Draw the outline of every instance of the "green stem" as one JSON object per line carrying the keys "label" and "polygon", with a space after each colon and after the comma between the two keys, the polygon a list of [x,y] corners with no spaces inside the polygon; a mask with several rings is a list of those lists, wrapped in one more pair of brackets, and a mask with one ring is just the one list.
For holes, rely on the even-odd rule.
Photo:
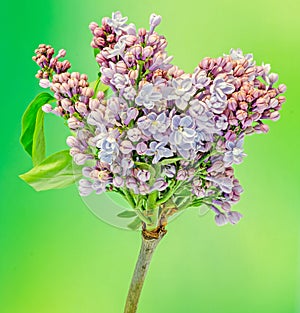
{"label": "green stem", "polygon": [[183,183],[183,181],[177,181],[176,185],[171,187],[170,188],[168,192],[160,199],[156,202],[156,206],[158,206],[168,201],[173,195],[177,190]]}

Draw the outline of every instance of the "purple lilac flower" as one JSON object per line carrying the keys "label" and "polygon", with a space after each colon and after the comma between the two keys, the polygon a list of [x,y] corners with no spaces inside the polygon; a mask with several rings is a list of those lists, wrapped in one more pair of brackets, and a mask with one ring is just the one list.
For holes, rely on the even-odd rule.
{"label": "purple lilac flower", "polygon": [[92,193],[93,192],[92,183],[91,181],[85,179],[81,179],[80,181],[79,179],[79,192],[81,196],[86,196]]}
{"label": "purple lilac flower", "polygon": [[165,148],[166,144],[165,142],[160,142],[160,143],[153,141],[152,143],[151,141],[149,148],[146,152],[146,154],[150,156],[153,155],[154,155],[154,157],[152,163],[154,164],[158,163],[161,158],[167,158],[173,156],[173,154],[172,150],[166,147]]}
{"label": "purple lilac flower", "polygon": [[101,144],[100,151],[98,156],[101,161],[104,162],[111,164],[118,154],[119,150],[119,146],[115,138],[108,137],[103,140]]}
{"label": "purple lilac flower", "polygon": [[128,139],[132,141],[133,142],[138,142],[141,137],[141,131],[137,128],[132,128],[127,131],[127,135]]}
{"label": "purple lilac flower", "polygon": [[226,215],[225,214],[220,212],[220,213],[215,215],[215,221],[218,226],[222,226],[227,224],[228,223],[228,219]]}
{"label": "purple lilac flower", "polygon": [[161,19],[162,19],[160,15],[152,14],[151,14],[149,23],[150,25],[150,32],[148,33],[152,34],[155,28],[156,27],[161,23]]}
{"label": "purple lilac flower", "polygon": [[161,93],[155,91],[155,88],[152,83],[146,83],[139,92],[138,96],[136,97],[135,102],[138,106],[143,106],[148,109],[152,109],[157,101],[159,101],[162,97]]}
{"label": "purple lilac flower", "polygon": [[142,182],[147,182],[150,178],[150,172],[146,170],[138,170],[137,175],[138,180]]}
{"label": "purple lilac flower", "polygon": [[130,100],[132,101],[134,100],[136,95],[136,90],[131,86],[129,86],[125,88],[123,92],[123,96],[126,100]]}
{"label": "purple lilac flower", "polygon": [[[108,53],[107,58],[112,59],[110,58],[121,56],[123,56],[126,45],[124,40],[119,40],[116,44],[113,49],[109,48],[105,48],[105,52],[106,50]],[[123,39],[125,39],[124,36]]]}
{"label": "purple lilac flower", "polygon": [[231,224],[235,224],[244,216],[238,212],[234,211],[229,212],[227,214],[228,220]]}
{"label": "purple lilac flower", "polygon": [[154,112],[150,112],[147,116],[140,117],[137,123],[139,127],[143,132],[146,136],[153,136],[154,139],[158,141],[162,141],[165,137],[166,131],[168,128],[170,124],[170,122],[165,112],[160,113],[159,115]]}
{"label": "purple lilac flower", "polygon": [[198,89],[202,89],[208,87],[211,81],[211,80],[207,75],[207,73],[203,70],[201,70],[198,66],[194,71],[194,72],[192,76],[192,82],[194,86]]}
{"label": "purple lilac flower", "polygon": [[207,180],[212,182],[218,186],[219,186],[221,190],[225,193],[229,193],[231,192],[233,188],[233,184],[232,180],[228,177],[223,177],[225,176],[218,174],[220,175],[214,176],[207,176],[206,178]]}
{"label": "purple lilac flower", "polygon": [[235,164],[240,164],[242,161],[244,156],[246,156],[243,151],[243,143],[244,139],[242,138],[234,142],[230,141],[227,141],[225,145],[227,150],[225,153],[224,158],[225,165],[228,166],[234,163]]}
{"label": "purple lilac flower", "polygon": [[124,186],[124,181],[122,177],[116,176],[113,178],[113,184],[115,187],[120,188]]}
{"label": "purple lilac flower", "polygon": [[126,23],[128,19],[128,17],[122,17],[122,15],[119,11],[112,13],[112,18],[108,18],[107,20],[107,24],[111,27],[112,27],[114,31],[117,35],[121,35],[123,30],[124,32],[126,29],[127,24]]}
{"label": "purple lilac flower", "polygon": [[143,155],[147,152],[148,148],[145,142],[141,142],[137,144],[136,149],[136,150],[139,155]]}
{"label": "purple lilac flower", "polygon": [[150,188],[150,192],[155,191],[153,190],[161,191],[165,190],[168,186],[168,183],[162,178],[158,178],[154,183],[152,187]]}
{"label": "purple lilac flower", "polygon": [[192,80],[191,78],[178,78],[172,80],[172,85],[173,89],[171,94],[169,95],[169,99],[171,100],[175,100],[175,103],[178,109],[183,110],[185,110],[188,105],[188,102],[195,93],[195,88],[193,87]]}
{"label": "purple lilac flower", "polygon": [[124,75],[117,73],[116,72],[111,80],[111,84],[112,84],[119,90],[123,89],[129,85],[130,83],[128,75]]}
{"label": "purple lilac flower", "polygon": [[[121,12],[114,12],[111,18],[104,18],[100,26],[94,22],[89,25],[93,36],[92,47],[100,49],[95,59],[100,66],[101,81],[109,86],[114,94],[110,97],[106,97],[103,91],[95,94],[85,74],[66,72],[70,66],[68,61],[59,62],[59,58],[66,56],[62,49],[55,58],[53,47],[41,45],[34,59],[41,68],[37,75],[43,88],[50,88],[57,100],[57,105],[45,104],[42,110],[64,117],[72,130],[76,130],[76,134],[67,139],[74,162],[82,166],[89,160],[93,160],[93,166],[84,167],[82,172],[84,177],[79,183],[79,191],[82,196],[95,192],[100,193],[117,188],[128,188],[136,194],[147,195],[155,190],[159,191],[158,197],[163,197],[178,180],[190,194],[191,200],[204,200],[216,214],[215,219],[217,225],[236,224],[242,216],[239,212],[231,211],[231,206],[238,201],[243,190],[235,176],[231,164],[240,163],[245,155],[243,151],[243,139],[245,135],[255,132],[267,132],[268,126],[263,123],[264,119],[276,120],[285,98],[279,94],[285,92],[286,87],[282,84],[275,88],[273,84],[278,80],[278,75],[270,72],[270,65],[255,66],[252,54],[243,55],[240,49],[230,51],[230,54],[219,58],[204,58],[191,75],[170,64],[172,59],[165,51],[167,44],[165,37],[153,31],[161,23],[161,17],[155,14],[150,15],[150,31],[142,28],[137,31],[133,24],[127,25],[127,17],[122,17]],[[173,157],[169,165],[161,164],[161,175],[154,178],[155,182],[150,186],[151,173],[138,165],[142,163],[158,163],[163,159]],[[176,202],[176,195],[169,200]],[[201,176],[197,168],[200,164]],[[196,164],[199,159],[202,163]]]}
{"label": "purple lilac flower", "polygon": [[165,175],[169,178],[173,178],[175,176],[176,172],[176,167],[173,165],[168,165],[164,167],[162,173]]}
{"label": "purple lilac flower", "polygon": [[171,125],[171,129],[172,131],[169,138],[170,143],[176,148],[179,154],[185,158],[189,158],[189,152],[188,150],[192,148],[194,140],[195,140],[196,132],[193,128],[194,128],[194,124],[192,118],[188,116],[182,117],[175,115],[172,119]]}

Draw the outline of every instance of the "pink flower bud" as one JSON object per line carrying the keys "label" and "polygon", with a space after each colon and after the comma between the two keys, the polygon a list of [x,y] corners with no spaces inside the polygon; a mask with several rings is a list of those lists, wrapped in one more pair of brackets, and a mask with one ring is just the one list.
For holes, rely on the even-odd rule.
{"label": "pink flower bud", "polygon": [[277,82],[278,80],[278,74],[274,73],[271,73],[269,76],[270,83],[273,84]]}
{"label": "pink flower bud", "polygon": [[225,214],[221,213],[217,214],[215,216],[215,221],[218,226],[222,226],[228,223],[228,220]]}
{"label": "pink flower bud", "polygon": [[279,102],[278,103],[278,99],[274,98],[270,100],[269,105],[270,108],[274,108],[278,106]]}
{"label": "pink flower bud", "polygon": [[144,155],[147,150],[148,149],[146,144],[143,142],[141,142],[137,144],[136,149],[137,153],[140,155]]}
{"label": "pink flower bud", "polygon": [[138,71],[136,70],[130,70],[128,74],[129,78],[132,80],[136,80],[138,77]]}
{"label": "pink flower bud", "polygon": [[133,148],[134,148],[132,144],[129,140],[125,140],[121,143],[120,147],[120,151],[124,154],[130,154],[128,153],[132,152]]}
{"label": "pink flower bud", "polygon": [[133,45],[135,46],[131,47],[130,52],[136,57],[134,58],[140,59],[142,51],[142,47],[139,45]]}
{"label": "pink flower bud", "polygon": [[236,116],[238,120],[242,121],[246,119],[247,117],[247,112],[242,110],[238,110],[236,113]]}
{"label": "pink flower bud", "polygon": [[245,70],[243,66],[239,65],[238,65],[234,68],[233,75],[236,76],[240,76],[244,74]]}
{"label": "pink flower bud", "polygon": [[239,222],[239,220],[244,216],[238,212],[234,211],[230,211],[232,212],[228,212],[227,215],[228,220],[231,224],[235,224]]}
{"label": "pink flower bud", "polygon": [[95,22],[91,22],[89,25],[89,29],[93,32],[98,26],[99,25]]}
{"label": "pink flower bud", "polygon": [[158,178],[150,189],[151,192],[155,190],[159,191],[163,191],[164,190],[168,187],[168,183],[163,180],[165,179],[161,178]]}
{"label": "pink flower bud", "polygon": [[100,101],[104,99],[105,97],[105,95],[103,91],[99,91],[97,94],[97,99]]}
{"label": "pink flower bud", "polygon": [[237,101],[233,98],[235,97],[230,97],[232,98],[228,99],[228,104],[227,102],[228,108],[229,109],[232,111],[235,111],[237,108]]}
{"label": "pink flower bud", "polygon": [[143,50],[142,55],[142,59],[144,60],[153,55],[153,48],[150,46],[146,46]]}
{"label": "pink flower bud", "polygon": [[72,105],[72,101],[69,99],[65,98],[61,100],[61,105],[65,111],[68,111],[70,106]]}
{"label": "pink flower bud", "polygon": [[285,92],[287,88],[286,89],[286,85],[282,84],[281,83],[278,87],[278,89],[280,93],[284,93]]}
{"label": "pink flower bud", "polygon": [[73,116],[69,118],[68,121],[68,127],[71,129],[76,129],[84,126],[84,124],[78,120]]}
{"label": "pink flower bud", "polygon": [[123,178],[117,176],[113,178],[113,185],[118,188],[122,187],[124,186],[124,182]]}
{"label": "pink flower bud", "polygon": [[147,43],[148,41],[148,44],[152,46],[158,44],[160,40],[160,37],[156,34],[151,34],[148,38]]}
{"label": "pink flower bud", "polygon": [[77,147],[79,144],[78,140],[73,136],[68,136],[66,140],[67,145],[70,147]]}
{"label": "pink flower bud", "polygon": [[274,121],[277,121],[280,117],[280,115],[278,111],[273,111],[275,112],[271,112],[270,115],[270,119]]}
{"label": "pink flower bud", "polygon": [[226,140],[231,141],[233,141],[233,143],[236,139],[236,135],[233,131],[229,130],[225,135]]}
{"label": "pink flower bud", "polygon": [[43,88],[49,88],[51,85],[50,81],[47,79],[41,79],[39,83],[39,85]]}
{"label": "pink flower bud", "polygon": [[145,28],[140,28],[138,31],[138,35],[141,37],[145,36],[147,32]]}
{"label": "pink flower bud", "polygon": [[223,202],[221,205],[222,209],[225,211],[229,211],[231,207],[231,204],[228,202]]}
{"label": "pink flower bud", "polygon": [[254,126],[254,129],[256,133],[267,133],[269,130],[269,126],[265,124],[261,124]]}
{"label": "pink flower bud", "polygon": [[156,27],[161,23],[162,17],[159,15],[157,15],[153,13],[153,14],[150,15],[150,25],[152,30]]}
{"label": "pink flower bud", "polygon": [[123,74],[127,73],[128,69],[124,61],[120,61],[116,64],[115,68],[117,73]]}
{"label": "pink flower bud", "polygon": [[113,34],[109,34],[106,38],[107,41],[111,43],[115,40],[115,35]]}
{"label": "pink flower bud", "polygon": [[81,93],[82,95],[87,97],[90,98],[94,95],[94,90],[92,88],[88,87],[84,87],[83,89],[82,87]]}
{"label": "pink flower bud", "polygon": [[148,185],[147,184],[142,182],[141,184],[140,182],[139,191],[142,195],[150,194],[148,193],[150,193],[150,189]]}
{"label": "pink flower bud", "polygon": [[75,107],[77,111],[78,112],[83,115],[86,115],[88,111],[85,103],[81,102],[79,102],[79,101],[75,103]]}
{"label": "pink flower bud", "polygon": [[52,106],[50,104],[46,104],[42,106],[42,110],[46,113],[48,113],[52,112]]}
{"label": "pink flower bud", "polygon": [[137,40],[136,36],[132,35],[127,35],[125,39],[125,42],[127,46],[131,46],[134,45],[134,44]]}
{"label": "pink flower bud", "polygon": [[99,107],[100,103],[98,99],[90,99],[89,102],[89,107],[93,112],[93,110],[97,110]]}
{"label": "pink flower bud", "polygon": [[181,169],[180,169],[177,174],[176,179],[180,181],[186,180],[187,178],[187,172],[185,170]]}
{"label": "pink flower bud", "polygon": [[57,57],[58,58],[65,57],[66,53],[66,50],[62,49],[60,50],[59,51]]}
{"label": "pink flower bud", "polygon": [[83,165],[87,160],[92,158],[92,156],[85,154],[81,153],[77,153],[79,154],[75,154],[73,157],[74,161],[77,165]]}

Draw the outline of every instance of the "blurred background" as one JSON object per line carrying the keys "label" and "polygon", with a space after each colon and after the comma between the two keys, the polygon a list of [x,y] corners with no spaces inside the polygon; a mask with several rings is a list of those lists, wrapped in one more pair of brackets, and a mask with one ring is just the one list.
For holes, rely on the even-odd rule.
{"label": "blurred background", "polygon": [[[299,2],[292,0],[254,0],[250,2],[214,0],[208,1],[187,0],[183,1],[86,1],[54,0],[46,2],[32,1],[6,1],[1,7],[1,53],[3,97],[1,105],[4,111],[1,121],[0,191],[0,312],[5,313],[115,313],[122,312],[140,244],[140,234],[115,228],[101,221],[91,213],[79,196],[75,185],[63,190],[54,190],[37,193],[17,177],[31,168],[31,162],[19,143],[21,116],[28,104],[41,90],[35,77],[37,67],[31,59],[34,49],[41,43],[52,44],[57,50],[65,48],[73,70],[87,73],[92,81],[96,78],[97,67],[90,46],[91,36],[88,26],[91,21],[100,22],[102,17],[119,10],[139,27],[148,27],[149,15],[154,12],[163,16],[163,21],[157,30],[169,40],[168,53],[175,56],[173,63],[190,72],[204,56],[216,57],[229,52],[230,48],[240,48],[246,53],[253,53],[257,63],[270,63],[273,71],[279,73],[280,81],[287,85],[286,101],[280,120],[272,124],[269,134],[247,137],[245,149],[248,156],[236,172],[245,191],[240,202],[235,209],[243,213],[244,218],[238,225],[219,228],[215,225],[212,214],[200,216],[196,209],[188,210],[168,226],[168,233],[156,251],[140,300],[140,313],[160,312],[171,313],[238,313],[300,313],[300,267],[299,134],[299,64],[300,34]],[[61,120],[48,114],[46,122],[47,154],[66,148],[65,139],[68,133]],[[100,197],[104,207],[110,204]]]}

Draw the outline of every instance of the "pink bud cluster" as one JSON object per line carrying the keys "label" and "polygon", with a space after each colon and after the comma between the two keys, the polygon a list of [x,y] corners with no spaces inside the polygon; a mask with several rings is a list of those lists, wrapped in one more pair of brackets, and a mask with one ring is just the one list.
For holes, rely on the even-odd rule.
{"label": "pink bud cluster", "polygon": [[[257,66],[253,60],[253,56],[250,54],[243,55],[241,50],[231,50],[230,55],[226,55],[218,58],[204,58],[199,64],[199,70],[204,70],[208,77],[221,77],[227,82],[235,86],[235,91],[227,98],[227,107],[223,113],[227,116],[229,125],[226,138],[230,140],[235,140],[241,131],[248,134],[256,132],[256,133],[267,132],[270,127],[262,122],[267,119],[275,121],[279,118],[279,111],[285,101],[285,97],[280,95],[286,91],[286,86],[281,83],[278,87],[274,86],[278,79],[278,75],[274,73],[270,73],[270,65],[265,65]],[[209,98],[209,92],[205,92],[197,96],[204,100]]]}
{"label": "pink bud cluster", "polygon": [[57,104],[54,108],[49,104],[43,105],[43,110],[48,113],[51,112],[66,119],[67,119],[69,128],[73,130],[84,127],[85,126],[83,119],[87,117],[88,113],[93,109],[99,108],[104,98],[104,93],[99,91],[96,97],[94,97],[94,90],[89,87],[88,78],[86,74],[81,74],[77,72],[70,73],[54,74],[50,89],[54,92],[54,96],[57,100]]}
{"label": "pink bud cluster", "polygon": [[71,66],[69,60],[59,61],[59,59],[65,57],[66,52],[63,48],[58,52],[57,56],[54,57],[55,52],[53,47],[49,46],[51,45],[40,44],[37,50],[35,50],[35,54],[32,58],[41,68],[36,75],[37,78],[42,79],[47,79],[52,78],[53,74],[57,74],[66,72]]}

